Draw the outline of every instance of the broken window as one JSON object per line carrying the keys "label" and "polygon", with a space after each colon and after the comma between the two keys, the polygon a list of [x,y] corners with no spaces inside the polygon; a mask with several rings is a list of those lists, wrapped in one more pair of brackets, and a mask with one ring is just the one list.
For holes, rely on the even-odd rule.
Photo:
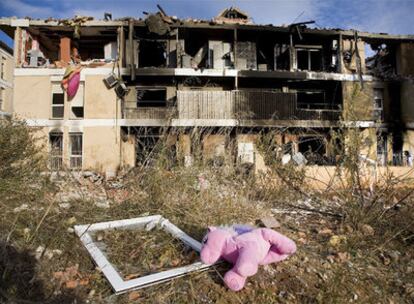
{"label": "broken window", "polygon": [[392,143],[393,163],[394,166],[401,166],[404,164],[403,159],[403,137],[399,130],[397,134],[393,133]]}
{"label": "broken window", "polygon": [[380,166],[385,166],[387,163],[388,154],[387,151],[387,135],[385,134],[379,134],[377,137],[377,161]]}
{"label": "broken window", "polygon": [[84,84],[85,83],[81,82],[75,96],[70,100],[71,110],[71,119],[76,119],[83,118],[84,116]]}
{"label": "broken window", "polygon": [[61,132],[51,132],[49,135],[50,160],[50,169],[56,171],[54,170],[58,170],[62,169],[63,149],[63,133]]}
{"label": "broken window", "polygon": [[139,40],[139,67],[166,67],[167,61],[166,45],[166,41],[162,40]]}
{"label": "broken window", "polygon": [[137,87],[137,107],[165,107],[166,105],[166,89],[164,88],[143,88]]}
{"label": "broken window", "polygon": [[374,88],[373,92],[374,98],[374,103],[373,107],[374,113],[374,119],[378,120],[382,120],[384,119],[383,114],[383,100],[384,90],[381,88]]}
{"label": "broken window", "polygon": [[64,115],[64,102],[65,98],[64,97],[64,93],[60,85],[61,84],[53,84],[52,87],[52,118],[59,119],[63,119]]}
{"label": "broken window", "polygon": [[236,54],[237,58],[237,64],[236,68],[242,70],[256,70],[257,68],[256,53],[256,43],[248,41],[241,41],[237,42]]}
{"label": "broken window", "polygon": [[297,108],[302,109],[328,109],[330,105],[326,103],[325,96],[325,92],[321,91],[297,91]]}
{"label": "broken window", "polygon": [[73,169],[81,169],[82,167],[82,162],[83,138],[82,133],[70,133],[69,137],[70,141],[69,150],[70,156],[69,154],[70,160],[70,168]]}
{"label": "broken window", "polygon": [[296,48],[297,67],[299,70],[320,71],[322,70],[322,53],[321,49],[317,48]]}
{"label": "broken window", "polygon": [[380,44],[372,44],[370,45],[375,54],[365,59],[365,64],[367,69],[369,73],[377,77],[384,78],[390,78],[395,76],[396,72],[396,54],[395,47],[382,43]]}
{"label": "broken window", "polygon": [[278,70],[289,70],[290,64],[290,55],[289,46],[285,44],[276,44],[274,48],[275,56],[275,69]]}
{"label": "broken window", "polygon": [[299,137],[298,152],[302,153],[305,157],[309,165],[315,164],[313,165],[324,165],[328,163],[328,160],[326,156],[326,143],[323,137],[319,136],[307,136],[303,137]]}

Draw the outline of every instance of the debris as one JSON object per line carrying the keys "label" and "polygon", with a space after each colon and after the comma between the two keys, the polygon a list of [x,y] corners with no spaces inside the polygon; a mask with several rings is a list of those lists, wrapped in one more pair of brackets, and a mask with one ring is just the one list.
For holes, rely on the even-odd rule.
{"label": "debris", "polygon": [[35,251],[35,257],[38,261],[41,258],[45,250],[45,247],[43,246],[38,246],[36,250]]}
{"label": "debris", "polygon": [[295,153],[292,157],[292,160],[298,165],[306,165],[307,161],[304,155],[300,152],[297,152],[299,153]]}
{"label": "debris", "polygon": [[284,154],[281,161],[282,161],[283,166],[284,165],[288,164],[291,160],[292,158],[290,154]]}
{"label": "debris", "polygon": [[69,280],[71,281],[66,281],[65,283],[65,287],[68,289],[75,289],[78,285],[78,281],[74,280]]}
{"label": "debris", "polygon": [[74,217],[69,218],[66,222],[69,226],[72,226],[75,222],[76,224],[77,219]]}
{"label": "debris", "polygon": [[279,222],[272,216],[267,216],[265,217],[260,219],[259,221],[264,227],[271,228],[279,228],[281,226]]}
{"label": "debris", "polygon": [[336,247],[340,245],[345,243],[347,240],[346,236],[342,235],[334,235],[330,238],[329,243],[330,245],[334,247]]}
{"label": "debris", "polygon": [[22,204],[22,205],[13,209],[14,214],[15,213],[18,213],[24,210],[28,210],[29,209],[29,205],[27,204]]}
{"label": "debris", "polygon": [[157,13],[155,14],[151,14],[145,19],[145,23],[147,26],[148,30],[150,33],[154,33],[160,35],[164,35],[171,31],[169,24],[166,22],[161,13]]}
{"label": "debris", "polygon": [[60,208],[64,209],[68,209],[72,206],[71,205],[70,203],[60,203],[59,206]]}
{"label": "debris", "polygon": [[129,293],[128,298],[129,301],[135,301],[139,299],[140,297],[140,293],[137,291],[133,291]]}
{"label": "debris", "polygon": [[109,201],[105,201],[107,200],[103,201],[99,201],[95,202],[95,206],[98,206],[96,207],[101,208],[106,209],[110,207],[110,205]]}
{"label": "debris", "polygon": [[362,225],[361,230],[365,237],[366,236],[373,236],[375,234],[375,230],[372,228],[373,227],[367,224],[363,224],[365,225]]}
{"label": "debris", "polygon": [[333,234],[333,231],[332,230],[328,228],[324,228],[324,229],[318,231],[318,234],[323,235],[329,235]]}

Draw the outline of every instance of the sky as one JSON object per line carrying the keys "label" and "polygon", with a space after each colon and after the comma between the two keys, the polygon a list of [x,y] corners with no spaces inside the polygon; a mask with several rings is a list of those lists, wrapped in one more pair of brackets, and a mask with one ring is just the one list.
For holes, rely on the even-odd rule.
{"label": "sky", "polygon": [[[332,28],[353,29],[378,33],[403,34],[414,34],[414,0],[240,0],[236,1],[220,0],[111,0],[0,0],[0,17],[8,17],[13,16],[22,17],[29,16],[33,18],[68,18],[77,15],[92,16],[99,19],[103,18],[104,12],[111,12],[114,19],[128,16],[138,18],[143,16],[142,11],[157,12],[156,4],[160,4],[167,14],[181,18],[189,17],[203,19],[211,19],[223,9],[230,6],[236,6],[249,13],[255,23],[281,25],[296,22],[312,20],[316,21],[316,27],[323,28]],[[11,46],[12,42],[5,34],[0,32],[0,40],[4,41]]]}

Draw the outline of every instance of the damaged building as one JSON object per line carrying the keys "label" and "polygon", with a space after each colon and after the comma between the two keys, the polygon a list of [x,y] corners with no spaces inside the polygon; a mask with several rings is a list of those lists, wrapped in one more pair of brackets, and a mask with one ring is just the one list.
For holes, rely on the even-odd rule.
{"label": "damaged building", "polygon": [[10,117],[12,111],[13,77],[13,69],[14,65],[13,58],[13,50],[0,40],[0,119],[7,117]]}
{"label": "damaged building", "polygon": [[[51,158],[51,169],[66,167],[76,170],[93,170],[113,175],[121,168],[133,167],[147,159],[148,153],[162,136],[167,136],[172,155],[190,165],[199,148],[204,159],[216,161],[227,154],[236,162],[263,166],[264,162],[256,147],[256,138],[261,130],[283,130],[275,140],[282,146],[285,159],[292,159],[312,165],[334,165],[338,160],[338,147],[346,144],[334,141],[330,134],[348,124],[360,129],[364,137],[365,157],[375,161],[380,165],[411,166],[414,149],[414,36],[378,34],[349,30],[309,28],[312,21],[280,26],[254,24],[248,14],[231,6],[212,20],[180,19],[167,15],[162,9],[141,19],[128,18],[113,20],[107,15],[104,21],[81,16],[68,20],[48,20],[0,18],[0,28],[14,40],[14,77],[13,114],[25,119],[30,126],[36,126],[47,144]],[[62,87],[62,79],[68,66],[79,67],[79,87],[71,99]],[[209,128],[208,132],[194,136],[194,131]]]}

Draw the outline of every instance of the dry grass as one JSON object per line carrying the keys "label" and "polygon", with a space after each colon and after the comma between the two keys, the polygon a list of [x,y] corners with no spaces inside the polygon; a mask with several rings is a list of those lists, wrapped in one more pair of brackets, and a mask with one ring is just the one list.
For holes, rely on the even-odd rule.
{"label": "dry grass", "polygon": [[[282,263],[261,268],[241,292],[235,293],[224,288],[221,277],[229,266],[223,265],[202,273],[194,274],[138,291],[134,296],[141,303],[396,303],[412,303],[414,296],[414,216],[411,189],[397,188],[394,178],[381,180],[374,193],[366,189],[315,191],[304,186],[304,172],[298,167],[282,167],[269,162],[273,169],[266,175],[251,176],[240,174],[237,168],[227,165],[217,168],[198,163],[188,168],[166,164],[162,154],[155,166],[138,168],[124,176],[121,185],[108,182],[98,185],[83,177],[74,178],[68,173],[50,187],[45,182],[36,187],[37,195],[7,201],[0,197],[1,209],[0,302],[16,303],[128,303],[131,295],[114,296],[108,283],[94,264],[71,229],[72,225],[137,217],[150,214],[161,214],[194,238],[201,240],[207,226],[237,223],[255,224],[256,220],[271,213],[271,208],[288,209],[288,213],[275,215],[281,224],[280,230],[298,243],[298,253]],[[169,267],[189,258],[178,244],[158,234],[148,235],[116,231],[103,236],[111,259],[119,266],[124,275],[145,273]],[[108,208],[99,208],[94,203],[104,195],[112,200]],[[384,210],[383,204],[391,197],[396,198],[396,207]],[[315,210],[304,212],[302,201],[310,199]],[[58,198],[64,193],[72,194],[65,206]],[[46,249],[38,260],[33,256],[40,245]],[[264,154],[274,149],[263,149]],[[27,208],[14,209],[26,204]]]}
{"label": "dry grass", "polygon": [[180,241],[174,238],[163,230],[157,229],[149,231],[126,230],[104,231],[101,236],[99,233],[96,237],[101,240],[105,245],[104,251],[113,265],[117,268],[125,280],[129,280],[135,278],[170,269],[180,266],[191,264],[199,260],[197,253],[187,247]]}

